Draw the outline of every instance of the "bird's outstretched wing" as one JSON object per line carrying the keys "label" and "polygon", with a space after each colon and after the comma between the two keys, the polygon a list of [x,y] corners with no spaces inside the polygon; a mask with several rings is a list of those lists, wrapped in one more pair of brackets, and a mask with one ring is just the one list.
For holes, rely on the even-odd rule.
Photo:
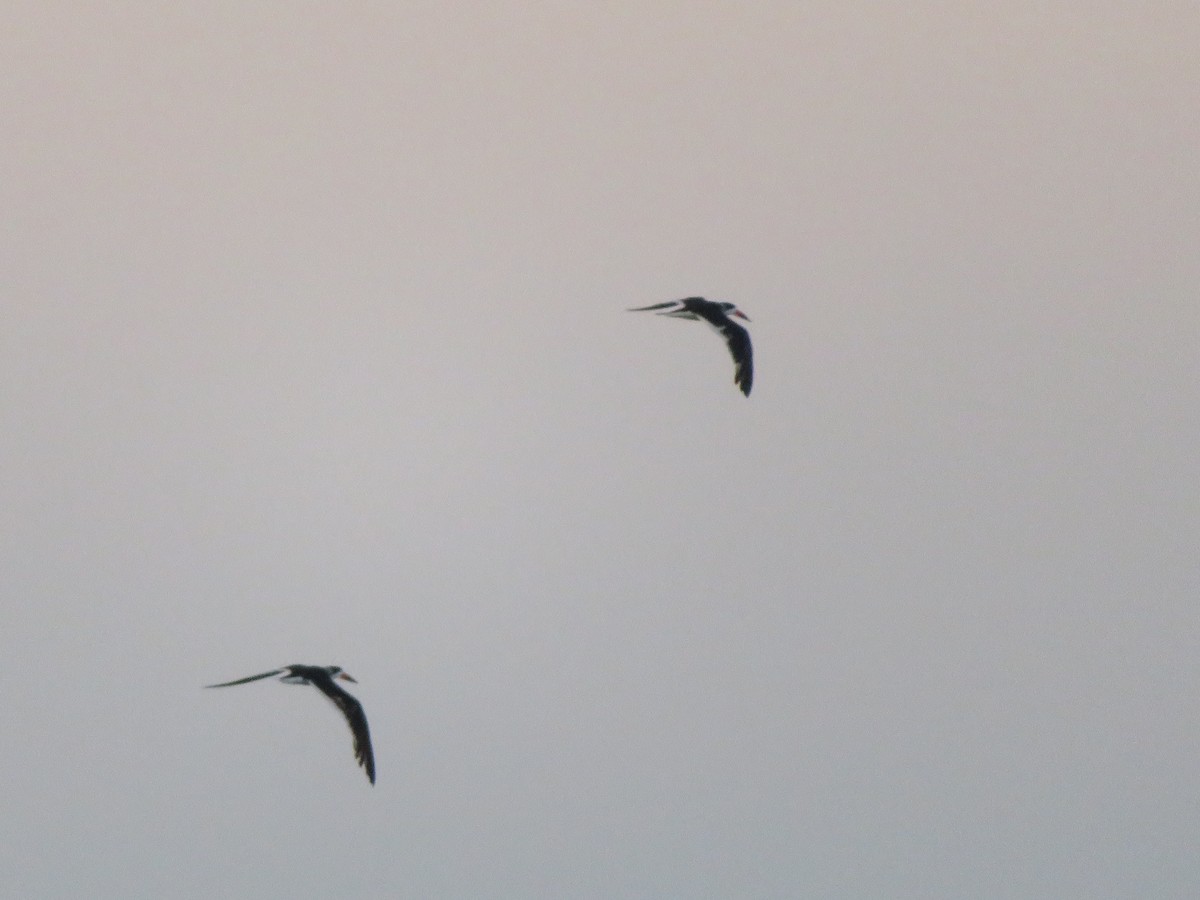
{"label": "bird's outstretched wing", "polygon": [[664,309],[681,306],[680,301],[668,301],[638,308],[628,308],[627,311],[646,311]]}
{"label": "bird's outstretched wing", "polygon": [[751,342],[748,331],[741,326],[731,321],[726,321],[719,329],[724,337],[735,364],[734,382],[740,388],[744,395],[749,396],[753,381],[753,358]]}
{"label": "bird's outstretched wing", "polygon": [[315,679],[312,683],[321,690],[340,710],[346,719],[352,733],[354,752],[359,765],[363,767],[371,784],[375,784],[375,767],[367,720],[361,703],[354,697],[337,686],[331,678]]}
{"label": "bird's outstretched wing", "polygon": [[278,669],[272,671],[228,682],[204,686],[207,688],[214,688],[228,686],[233,686],[247,683],[281,674],[286,669]]}

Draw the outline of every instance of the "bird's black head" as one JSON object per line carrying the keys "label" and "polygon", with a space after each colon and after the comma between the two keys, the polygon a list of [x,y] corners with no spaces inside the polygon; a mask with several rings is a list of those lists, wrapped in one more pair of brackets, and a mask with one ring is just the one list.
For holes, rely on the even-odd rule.
{"label": "bird's black head", "polygon": [[724,313],[741,318],[746,321],[751,321],[750,318],[738,309],[735,304],[728,302],[721,302],[719,305]]}

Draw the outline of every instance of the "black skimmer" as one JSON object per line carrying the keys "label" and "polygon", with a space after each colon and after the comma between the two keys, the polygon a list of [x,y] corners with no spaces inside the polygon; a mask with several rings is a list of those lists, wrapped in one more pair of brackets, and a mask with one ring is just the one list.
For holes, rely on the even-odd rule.
{"label": "black skimmer", "polygon": [[353,735],[356,760],[365,770],[371,784],[375,784],[375,768],[367,721],[362,705],[357,699],[334,683],[335,678],[357,683],[354,678],[337,666],[313,666],[296,664],[260,674],[228,682],[205,686],[211,688],[240,685],[281,674],[280,682],[288,684],[312,684],[335,703],[346,719]]}
{"label": "black skimmer", "polygon": [[746,321],[751,320],[732,303],[711,301],[697,296],[628,310],[633,311],[668,310],[657,314],[671,317],[705,321],[722,335],[726,342],[735,363],[734,383],[749,397],[753,380],[753,365],[751,341],[747,330],[730,319],[733,315]]}

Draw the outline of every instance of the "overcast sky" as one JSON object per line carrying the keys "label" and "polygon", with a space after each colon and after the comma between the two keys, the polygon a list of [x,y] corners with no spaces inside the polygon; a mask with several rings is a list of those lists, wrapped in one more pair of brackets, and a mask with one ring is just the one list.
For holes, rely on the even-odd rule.
{"label": "overcast sky", "polygon": [[[0,742],[0,896],[27,898],[1192,898],[1200,896],[1200,252],[1200,14],[1194,2],[557,2],[11,3],[0,17],[0,594],[0,654],[7,676]],[[214,692],[199,687],[295,662],[345,666],[370,720],[379,775],[374,789],[355,765],[347,728],[315,690],[265,682]],[[623,309],[695,294],[735,302],[751,317],[757,376],[750,399],[735,390],[728,352],[705,326]]]}

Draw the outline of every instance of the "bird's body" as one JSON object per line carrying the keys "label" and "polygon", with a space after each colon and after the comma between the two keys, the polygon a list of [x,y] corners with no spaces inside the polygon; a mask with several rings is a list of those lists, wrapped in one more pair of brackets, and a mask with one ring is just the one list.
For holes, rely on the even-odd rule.
{"label": "bird's body", "polygon": [[734,381],[744,395],[749,396],[753,381],[753,360],[752,349],[748,330],[731,320],[731,315],[749,321],[749,317],[743,313],[732,303],[706,300],[700,296],[681,299],[628,310],[634,311],[667,310],[657,314],[671,317],[704,321],[720,333],[725,340],[735,363]]}
{"label": "bird's body", "polygon": [[366,717],[361,703],[335,683],[334,678],[357,683],[354,678],[337,666],[315,666],[294,664],[264,673],[228,682],[205,686],[211,688],[239,685],[279,675],[281,682],[289,684],[311,684],[316,687],[337,706],[347,720],[353,736],[355,755],[359,765],[363,767],[371,784],[375,784],[375,766]]}

